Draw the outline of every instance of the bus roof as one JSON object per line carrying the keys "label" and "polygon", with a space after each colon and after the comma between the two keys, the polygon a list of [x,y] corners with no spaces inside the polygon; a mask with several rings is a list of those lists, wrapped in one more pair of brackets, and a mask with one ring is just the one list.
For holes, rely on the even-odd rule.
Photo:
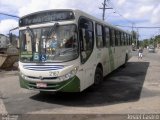
{"label": "bus roof", "polygon": [[42,13],[56,11],[70,11],[75,13],[75,16],[79,17],[82,16],[93,20],[94,21],[95,21],[104,25],[115,29],[126,33],[131,34],[131,33],[122,29],[107,22],[99,19],[81,10],[77,9],[53,9],[49,10],[45,10],[32,13],[29,14],[21,17],[20,20],[26,17],[27,17],[38,14],[38,13]]}
{"label": "bus roof", "polygon": [[122,29],[107,22],[97,18],[87,13],[82,11],[82,10],[81,10],[76,9],[72,11],[76,11],[74,12],[80,16],[83,16],[91,19],[97,22],[107,26],[115,29],[126,33],[131,34],[131,33]]}

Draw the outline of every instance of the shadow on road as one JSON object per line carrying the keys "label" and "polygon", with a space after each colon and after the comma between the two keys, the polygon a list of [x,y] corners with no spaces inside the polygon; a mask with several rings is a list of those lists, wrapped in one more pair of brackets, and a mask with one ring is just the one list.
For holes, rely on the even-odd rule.
{"label": "shadow on road", "polygon": [[104,83],[103,81],[102,85],[97,88],[92,89],[90,88],[86,90],[81,93],[64,93],[44,94],[37,94],[33,96],[31,96],[31,99],[38,101],[47,103],[54,104],[69,106],[77,106],[81,107],[85,106],[86,107],[101,106],[115,104],[123,103],[128,102],[135,101],[139,100],[141,93],[141,92],[149,64],[149,62],[129,62],[126,68],[122,68],[122,67],[118,69],[106,77],[104,79]]}

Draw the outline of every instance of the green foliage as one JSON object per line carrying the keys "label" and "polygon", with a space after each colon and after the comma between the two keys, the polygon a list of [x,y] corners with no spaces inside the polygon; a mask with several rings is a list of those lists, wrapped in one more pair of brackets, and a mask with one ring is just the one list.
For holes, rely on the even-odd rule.
{"label": "green foliage", "polygon": [[155,36],[155,38],[145,39],[144,40],[140,42],[140,46],[145,47],[145,48],[150,45],[154,45],[156,48],[157,44],[160,44],[160,35],[156,35],[158,36]]}
{"label": "green foliage", "polygon": [[160,35],[158,35],[155,37],[155,41],[159,44],[160,44]]}

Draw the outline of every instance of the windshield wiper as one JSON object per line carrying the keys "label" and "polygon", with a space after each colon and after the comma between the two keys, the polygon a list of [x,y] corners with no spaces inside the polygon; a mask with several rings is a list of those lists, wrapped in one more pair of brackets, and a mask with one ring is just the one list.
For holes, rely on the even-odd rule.
{"label": "windshield wiper", "polygon": [[55,54],[53,59],[63,54],[63,55],[69,52],[72,52],[78,49],[76,48],[69,48],[71,49],[63,50],[62,52],[62,50],[58,52]]}
{"label": "windshield wiper", "polygon": [[47,34],[47,39],[50,35],[51,37],[52,32],[55,31],[56,27],[60,26],[59,25],[59,23],[55,23],[51,28]]}

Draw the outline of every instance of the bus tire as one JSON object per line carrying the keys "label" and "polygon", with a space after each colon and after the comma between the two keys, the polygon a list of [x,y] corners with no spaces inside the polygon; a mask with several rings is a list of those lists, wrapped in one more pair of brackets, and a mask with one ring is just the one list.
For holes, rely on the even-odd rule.
{"label": "bus tire", "polygon": [[125,63],[121,66],[125,68],[127,64],[128,59],[128,55],[126,53],[125,62]]}
{"label": "bus tire", "polygon": [[94,81],[94,85],[96,85],[96,86],[100,84],[103,80],[103,72],[101,68],[99,67],[97,67],[95,72]]}

